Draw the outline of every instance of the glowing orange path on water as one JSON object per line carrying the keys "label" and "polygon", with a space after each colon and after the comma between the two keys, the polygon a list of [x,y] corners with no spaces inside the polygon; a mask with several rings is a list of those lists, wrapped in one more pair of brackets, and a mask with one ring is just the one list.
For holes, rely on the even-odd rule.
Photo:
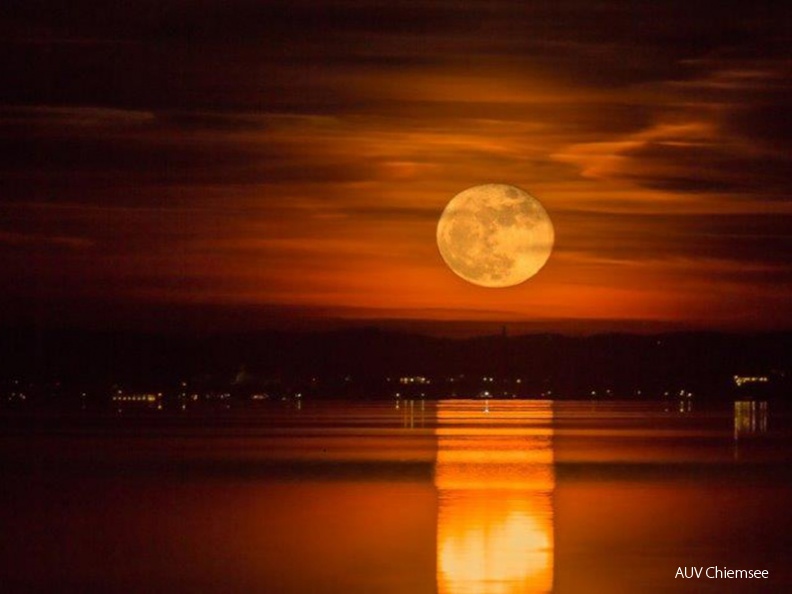
{"label": "glowing orange path on water", "polygon": [[[463,405],[471,407],[469,418],[460,420],[459,403],[441,402],[438,406],[438,448],[434,482],[439,494],[437,538],[437,581],[439,594],[507,594],[511,593],[538,594],[552,591],[554,550],[552,493],[555,485],[551,431],[549,427],[520,424],[513,428],[502,428],[526,415],[525,408],[510,407],[510,403],[499,403],[489,412],[483,412],[484,404],[476,402]],[[550,403],[538,403],[530,412],[531,419],[553,418]],[[489,420],[498,420],[499,429],[488,429]],[[465,428],[450,426],[461,421]]]}

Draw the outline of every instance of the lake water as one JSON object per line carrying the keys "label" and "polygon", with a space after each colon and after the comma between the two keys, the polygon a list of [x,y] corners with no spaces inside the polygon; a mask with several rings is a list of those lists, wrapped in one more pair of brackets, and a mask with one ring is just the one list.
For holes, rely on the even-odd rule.
{"label": "lake water", "polygon": [[[562,594],[792,592],[792,435],[788,416],[763,403],[729,404],[700,412],[687,404],[511,401],[404,401],[383,403],[267,403],[261,407],[212,413],[91,415],[62,418],[3,416],[0,437],[0,588],[3,592],[114,593],[238,593]],[[679,568],[768,570],[769,579],[675,578]]]}

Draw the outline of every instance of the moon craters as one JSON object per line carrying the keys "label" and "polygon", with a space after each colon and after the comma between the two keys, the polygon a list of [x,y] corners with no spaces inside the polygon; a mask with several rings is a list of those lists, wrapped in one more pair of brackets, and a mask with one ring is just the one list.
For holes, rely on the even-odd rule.
{"label": "moon craters", "polygon": [[554,231],[548,215],[540,203],[528,193],[513,186],[502,184],[489,184],[470,188],[458,194],[447,205],[437,225],[437,244],[443,259],[456,274],[474,284],[489,287],[505,287],[519,284],[537,273],[548,259],[553,246]]}

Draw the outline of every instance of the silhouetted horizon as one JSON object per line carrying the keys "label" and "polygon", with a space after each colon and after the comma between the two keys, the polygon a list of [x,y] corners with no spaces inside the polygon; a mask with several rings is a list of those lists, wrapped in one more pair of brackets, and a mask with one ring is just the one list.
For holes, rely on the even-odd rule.
{"label": "silhouetted horizon", "polygon": [[[203,335],[28,328],[4,329],[0,334],[0,354],[5,362],[2,380],[21,379],[64,386],[107,386],[117,384],[130,387],[167,389],[182,383],[214,390],[308,392],[319,396],[379,397],[399,394],[432,397],[479,395],[576,398],[594,396],[652,398],[687,392],[706,398],[750,392],[735,383],[735,376],[767,378],[763,391],[781,394],[792,374],[792,332],[760,333],[679,332],[656,334],[607,333],[584,336],[538,333],[511,336],[503,333],[463,338],[439,337],[367,327],[312,332],[258,331]],[[428,377],[425,386],[398,386],[399,378]]]}

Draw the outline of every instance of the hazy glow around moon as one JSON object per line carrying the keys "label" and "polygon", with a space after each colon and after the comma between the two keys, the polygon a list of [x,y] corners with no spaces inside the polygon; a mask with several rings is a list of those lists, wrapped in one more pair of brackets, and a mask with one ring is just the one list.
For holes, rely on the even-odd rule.
{"label": "hazy glow around moon", "polygon": [[450,269],[464,279],[474,284],[486,287],[506,287],[520,284],[537,273],[549,259],[554,243],[554,228],[546,211],[539,201],[522,189],[507,184],[486,184],[469,188],[456,195],[446,206],[438,222],[436,235],[439,251]]}

